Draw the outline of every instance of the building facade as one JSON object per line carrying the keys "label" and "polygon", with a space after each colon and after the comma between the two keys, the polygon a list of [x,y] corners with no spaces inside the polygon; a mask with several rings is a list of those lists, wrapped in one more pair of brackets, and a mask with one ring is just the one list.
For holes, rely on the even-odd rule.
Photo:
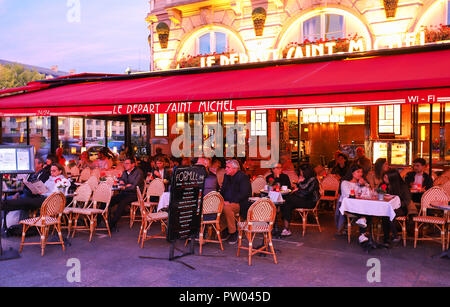
{"label": "building facade", "polygon": [[[449,28],[444,26],[450,23],[450,1],[436,0],[411,1],[407,0],[281,0],[259,1],[236,0],[196,1],[150,0],[150,13],[147,17],[150,33],[149,37],[151,65],[152,70],[161,70],[270,61],[286,58],[300,58],[348,52],[393,48],[406,48],[411,46],[429,44],[449,39]],[[261,134],[270,134],[270,122],[276,121],[280,122],[280,155],[287,154],[294,160],[306,157],[315,164],[324,163],[332,159],[335,150],[340,149],[346,152],[352,157],[357,146],[363,146],[372,161],[384,156],[393,165],[403,166],[409,164],[414,157],[421,156],[428,159],[430,155],[429,139],[430,133],[430,104],[417,104],[360,107],[246,111],[233,114],[221,113],[201,114],[203,125],[209,124],[245,121],[258,126]],[[435,163],[450,160],[450,117],[445,115],[450,112],[450,104],[441,102],[432,104],[432,142],[431,155]],[[175,122],[189,119],[192,115],[155,115],[154,123],[169,127]],[[161,133],[170,139],[173,135]],[[157,137],[153,128],[152,137]]]}

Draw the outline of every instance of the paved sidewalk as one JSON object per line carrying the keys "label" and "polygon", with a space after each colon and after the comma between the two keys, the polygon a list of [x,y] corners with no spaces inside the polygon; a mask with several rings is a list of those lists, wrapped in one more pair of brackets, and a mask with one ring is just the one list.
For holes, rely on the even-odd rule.
{"label": "paved sidewalk", "polygon": [[[137,245],[139,227],[138,223],[130,230],[124,218],[120,225],[120,232],[116,233],[110,238],[99,232],[90,244],[86,233],[78,233],[64,253],[58,245],[47,245],[44,257],[40,257],[40,246],[25,246],[20,259],[0,262],[0,286],[131,286],[206,287],[213,286],[224,287],[231,286],[244,287],[327,286],[450,286],[450,260],[437,257],[441,251],[440,244],[432,242],[419,242],[417,248],[413,249],[413,242],[409,240],[406,248],[399,245],[389,249],[373,250],[367,255],[356,242],[356,235],[348,245],[346,237],[334,237],[333,215],[329,211],[319,217],[324,229],[320,234],[316,228],[308,228],[305,237],[301,237],[299,227],[293,229],[294,235],[286,239],[274,239],[274,246],[278,251],[278,264],[274,264],[271,257],[253,256],[252,266],[248,266],[247,253],[243,250],[240,256],[236,257],[237,245],[224,244],[224,251],[221,251],[218,245],[209,243],[204,246],[203,256],[186,256],[175,262],[159,259],[143,259],[138,256],[169,258],[169,245],[163,238],[146,241],[143,250]],[[79,259],[81,268],[81,281],[70,283],[67,279],[68,272],[73,268],[67,264],[70,258]],[[373,276],[373,264],[368,260],[374,258],[380,261],[380,282],[369,282],[367,276]],[[20,243],[20,237],[3,238],[3,248],[13,247],[18,250]],[[151,232],[158,232],[159,226],[155,225]],[[179,242],[177,246],[183,249],[183,244]],[[38,236],[26,239],[38,240]]]}

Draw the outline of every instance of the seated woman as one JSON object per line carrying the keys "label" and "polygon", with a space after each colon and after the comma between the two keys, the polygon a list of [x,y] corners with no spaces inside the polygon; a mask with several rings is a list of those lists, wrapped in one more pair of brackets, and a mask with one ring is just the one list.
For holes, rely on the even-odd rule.
{"label": "seated woman", "polygon": [[378,187],[382,182],[383,184],[383,179],[384,173],[385,173],[389,170],[389,166],[386,159],[384,158],[381,158],[377,159],[374,165],[374,169],[369,172],[366,178],[372,189],[374,189]]}
{"label": "seated woman", "polygon": [[[408,186],[401,177],[400,173],[395,169],[390,169],[384,174],[383,179],[384,182],[387,186],[387,193],[393,195],[399,196],[401,203],[401,207],[394,210],[397,216],[406,216],[408,213],[408,208],[411,202],[411,195]],[[397,237],[397,230],[394,223],[390,221],[389,217],[383,217],[382,219],[384,238],[384,245],[389,245],[391,241],[390,236],[390,232],[392,229],[392,239],[395,243],[401,240]]]}
{"label": "seated woman", "polygon": [[[338,201],[338,205],[336,206],[335,219],[338,234],[342,234],[344,230],[345,217],[341,214],[340,209],[343,199],[349,197],[352,192],[356,193],[357,191],[361,191],[362,189],[367,188],[368,184],[363,177],[363,171],[362,167],[357,164],[353,164],[349,169],[347,173],[343,178],[341,185],[341,192],[340,197]],[[371,218],[360,216],[357,223],[360,227],[360,233],[359,242],[363,243],[369,240],[365,235],[366,230],[367,226],[371,223]]]}
{"label": "seated woman", "polygon": [[288,175],[282,173],[282,165],[281,163],[277,163],[274,168],[272,168],[271,172],[272,173],[265,177],[267,183],[269,183],[270,178],[274,180],[274,184],[279,184],[280,187],[285,186],[289,189],[291,189],[291,183]]}
{"label": "seated woman", "polygon": [[311,165],[305,164],[300,166],[299,173],[299,179],[298,186],[288,198],[282,208],[282,214],[284,222],[284,228],[281,234],[283,236],[288,236],[292,234],[289,230],[289,226],[291,218],[292,210],[296,208],[301,208],[312,209],[315,207],[316,203],[320,197],[319,184],[315,173]]}
{"label": "seated woman", "polygon": [[50,176],[44,184],[47,188],[47,190],[45,193],[38,195],[33,195],[29,197],[13,200],[9,200],[5,202],[3,206],[3,210],[7,212],[11,211],[20,210],[32,210],[39,209],[46,198],[53,193],[57,191],[58,182],[66,177],[65,168],[61,165],[57,163],[51,165]]}

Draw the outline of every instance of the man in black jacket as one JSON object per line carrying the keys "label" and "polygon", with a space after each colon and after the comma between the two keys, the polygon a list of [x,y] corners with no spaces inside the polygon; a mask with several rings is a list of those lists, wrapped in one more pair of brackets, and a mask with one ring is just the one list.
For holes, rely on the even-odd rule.
{"label": "man in black jacket", "polygon": [[[249,206],[248,198],[251,197],[252,191],[249,177],[243,172],[240,169],[239,163],[235,160],[229,160],[226,164],[224,179],[220,192],[224,199],[224,206],[220,221],[221,229],[227,228],[230,236],[228,240],[230,244],[236,244],[238,237],[236,226],[235,214],[239,212],[241,217],[246,218],[247,213]],[[225,241],[228,238],[224,238]]]}
{"label": "man in black jacket", "polygon": [[[421,158],[416,158],[413,162],[413,171],[409,172],[405,177],[405,181],[411,189],[413,187],[417,188],[420,187],[426,190],[430,189],[433,185],[433,180],[431,176],[425,172],[426,163],[425,159]],[[413,202],[420,203],[421,196],[424,194],[421,193],[413,193],[412,198]]]}
{"label": "man in black jacket", "polygon": [[[137,192],[136,187],[138,186],[143,192],[144,184],[144,176],[142,170],[136,167],[136,161],[132,158],[126,158],[123,164],[125,170],[124,171],[121,176],[118,180],[119,186],[121,190],[119,194],[114,196],[111,198],[110,207],[111,209],[115,206],[117,206],[113,216],[110,219],[109,223],[111,230],[116,230],[117,223],[121,217],[123,212],[125,208],[133,202],[137,200]],[[110,209],[110,216],[112,214]]]}

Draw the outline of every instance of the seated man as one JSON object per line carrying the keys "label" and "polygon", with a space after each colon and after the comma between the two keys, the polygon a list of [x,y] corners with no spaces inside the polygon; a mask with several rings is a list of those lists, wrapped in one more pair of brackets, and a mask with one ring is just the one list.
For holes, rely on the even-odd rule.
{"label": "seated man", "polygon": [[246,174],[240,170],[239,162],[235,160],[229,160],[226,164],[225,173],[222,187],[220,192],[224,199],[224,204],[223,213],[221,216],[220,225],[221,229],[227,228],[227,231],[223,237],[223,240],[229,239],[228,240],[230,244],[235,244],[238,239],[238,233],[236,227],[235,213],[239,213],[245,219],[249,206],[248,199],[252,194],[252,190],[250,180]]}
{"label": "seated man", "polygon": [[111,210],[109,211],[110,215],[109,224],[111,230],[117,230],[117,223],[120,219],[125,208],[133,202],[137,200],[137,185],[143,192],[144,184],[144,178],[142,170],[136,167],[136,161],[132,158],[127,157],[124,161],[123,165],[125,170],[123,172],[120,178],[118,178],[118,182],[121,190],[119,194],[116,195],[111,198],[110,207],[111,209],[116,206],[117,206],[113,216]]}
{"label": "seated man", "polygon": [[[433,185],[433,180],[431,176],[425,172],[426,163],[425,159],[421,158],[416,158],[413,162],[413,170],[406,175],[404,179],[409,188],[416,188],[421,187],[426,190],[430,189]],[[412,198],[413,202],[419,203],[422,195],[421,193],[413,193]]]}
{"label": "seated man", "polygon": [[217,176],[213,173],[209,171],[210,162],[211,161],[207,158],[200,157],[202,158],[198,158],[197,165],[203,165],[206,169],[208,175],[205,179],[204,188],[203,194],[206,195],[211,192],[214,191],[218,191],[219,187],[217,179]]}

